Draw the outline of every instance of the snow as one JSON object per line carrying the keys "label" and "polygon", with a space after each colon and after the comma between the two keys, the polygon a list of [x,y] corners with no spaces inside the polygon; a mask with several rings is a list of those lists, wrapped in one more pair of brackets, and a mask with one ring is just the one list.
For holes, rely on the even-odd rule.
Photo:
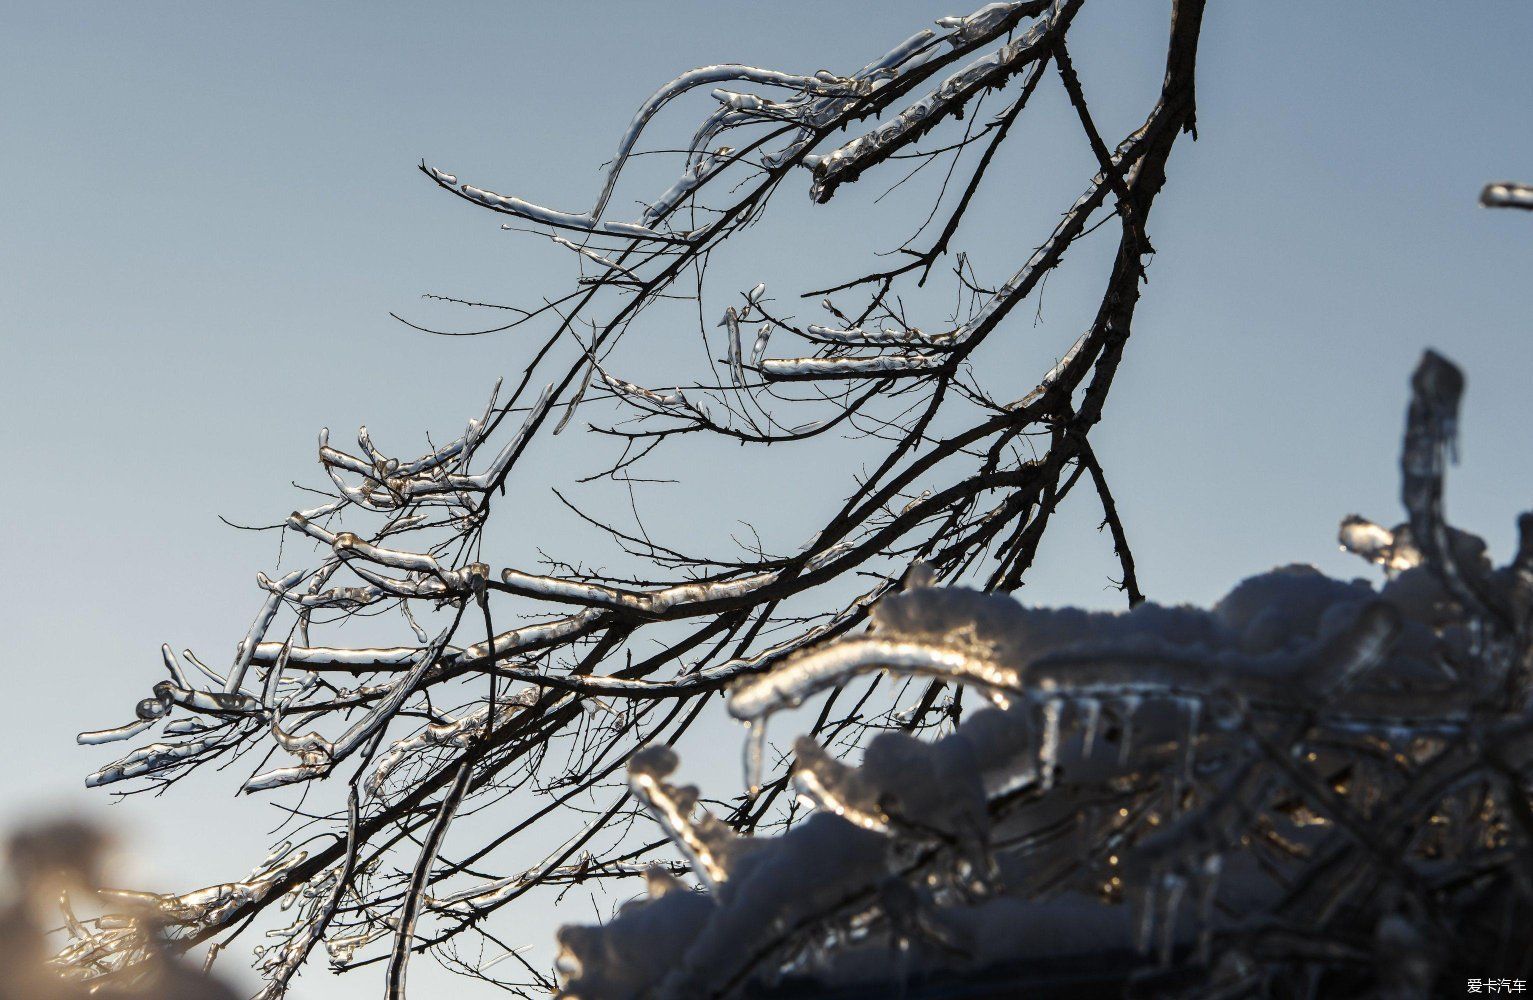
{"label": "snow", "polygon": [[[1209,609],[1144,604],[1123,613],[1027,607],[1006,596],[928,585],[919,569],[873,609],[871,633],[798,652],[770,671],[740,678],[730,692],[730,713],[747,724],[747,757],[758,759],[765,720],[868,671],[931,677],[996,696],[1002,707],[973,711],[935,741],[893,731],[875,737],[854,766],[805,736],[794,742],[793,788],[814,814],[778,837],[741,836],[699,807],[699,790],[667,782],[679,762],[670,748],[647,749],[630,764],[630,786],[693,867],[699,889],[656,874],[649,898],[632,902],[605,927],[566,927],[559,933],[563,995],[588,999],[707,996],[789,971],[833,983],[884,982],[891,968],[974,970],[1040,955],[1080,954],[1133,947],[1163,963],[1184,947],[1207,955],[1223,912],[1250,913],[1273,904],[1288,884],[1253,862],[1242,838],[1259,816],[1299,844],[1319,844],[1330,822],[1277,812],[1287,774],[1259,749],[1256,733],[1329,727],[1334,739],[1364,738],[1395,747],[1464,725],[1476,697],[1440,666],[1446,649],[1469,655],[1474,631],[1443,611],[1448,593],[1426,565],[1397,568],[1379,588],[1294,564],[1245,580]],[[1492,602],[1504,600],[1508,577],[1468,561],[1466,571]],[[1372,563],[1393,535],[1368,530],[1357,548]],[[1485,560],[1477,539],[1455,532],[1456,551]],[[751,763],[746,785],[760,781]]]}

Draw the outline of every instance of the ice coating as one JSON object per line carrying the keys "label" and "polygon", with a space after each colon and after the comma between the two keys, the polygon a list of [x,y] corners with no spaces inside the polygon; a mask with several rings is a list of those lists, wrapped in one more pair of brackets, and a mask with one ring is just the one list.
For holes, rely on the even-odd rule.
{"label": "ice coating", "polygon": [[[790,708],[861,673],[880,670],[946,679],[991,693],[1001,701],[1023,699],[1036,711],[1038,773],[1047,788],[1058,766],[1074,767],[1078,751],[1065,743],[1067,721],[1080,735],[1084,756],[1093,756],[1104,708],[1121,717],[1120,755],[1132,753],[1136,717],[1147,702],[1170,706],[1184,754],[1178,758],[1182,772],[1191,772],[1199,729],[1227,729],[1249,702],[1274,710],[1299,711],[1326,704],[1345,691],[1353,695],[1325,709],[1361,728],[1387,729],[1396,720],[1435,705],[1436,712],[1466,705],[1438,692],[1410,695],[1367,682],[1397,651],[1406,655],[1396,670],[1417,673],[1410,656],[1430,656],[1424,623],[1408,628],[1398,608],[1355,584],[1343,584],[1297,566],[1244,582],[1210,612],[1145,605],[1124,614],[1026,609],[1009,598],[958,589],[916,589],[886,597],[874,612],[875,638],[845,640],[792,658],[769,674],[739,680],[730,694],[730,713],[758,728],[772,713]],[[1285,614],[1256,606],[1275,598],[1285,601]]]}
{"label": "ice coating", "polygon": [[606,174],[602,189],[591,209],[583,213],[562,212],[459,183],[455,176],[429,167],[425,168],[435,180],[447,187],[458,187],[464,195],[483,204],[529,220],[562,227],[638,237],[657,235],[649,226],[630,223],[601,222],[601,218],[622,170],[647,124],[669,101],[696,88],[734,81],[784,88],[822,96],[837,96],[847,93],[853,81],[826,80],[740,65],[715,65],[697,68],[675,79],[654,93],[639,109],[620,139],[617,151]]}
{"label": "ice coating", "polygon": [[1025,406],[1045,394],[1070,367],[1086,343],[1089,335],[1089,331],[1080,335],[1055,365],[1044,375],[1035,389],[1012,406]]}
{"label": "ice coating", "polygon": [[629,764],[629,784],[672,840],[687,856],[694,870],[710,889],[719,892],[731,876],[731,867],[742,851],[749,850],[750,841],[738,838],[732,829],[705,811],[695,815],[699,791],[693,786],[672,786],[664,780],[677,766],[678,760],[674,752],[667,747],[651,747],[633,756]]}
{"label": "ice coating", "polygon": [[1065,704],[1064,698],[1048,698],[1041,703],[1041,735],[1038,752],[1038,771],[1040,778],[1040,784],[1045,790],[1053,786],[1060,756],[1062,720]]}
{"label": "ice coating", "polygon": [[649,615],[661,615],[683,605],[693,606],[736,599],[768,585],[778,579],[778,573],[762,573],[730,580],[684,584],[651,591],[626,591],[615,588],[526,573],[509,568],[500,572],[501,582],[514,592],[531,594],[575,603],[626,609]]}
{"label": "ice coating", "polygon": [[878,836],[829,816],[816,816],[781,837],[767,840],[717,838],[690,818],[695,789],[675,789],[662,781],[675,765],[675,756],[661,747],[634,758],[629,779],[645,796],[651,811],[684,852],[701,851],[705,866],[696,870],[712,890],[707,896],[688,892],[668,878],[652,879],[649,898],[625,905],[616,920],[602,927],[565,927],[559,931],[561,996],[603,998],[652,996],[674,998],[706,996],[726,987],[742,968],[743,957],[768,927],[790,927],[821,906],[852,895],[886,871]]}
{"label": "ice coating", "polygon": [[881,833],[889,832],[891,822],[879,800],[880,788],[863,788],[858,771],[827,753],[812,739],[801,737],[795,744],[795,759],[793,782],[798,794],[821,811],[838,816],[859,827]]}
{"label": "ice coating", "polygon": [[140,719],[133,722],[117,727],[102,730],[82,732],[75,737],[80,745],[96,745],[128,739],[145,731],[153,725],[156,720],[152,719]]}
{"label": "ice coating", "polygon": [[769,342],[770,336],[774,326],[769,322],[760,324],[757,335],[752,347],[750,362],[753,366],[760,366]]}
{"label": "ice coating", "polygon": [[240,690],[245,673],[253,659],[256,646],[264,637],[282,604],[283,594],[307,574],[304,570],[294,570],[275,582],[245,638],[239,643],[235,661],[229,673],[225,688],[226,693],[234,693]]}
{"label": "ice coating", "polygon": [[648,389],[618,378],[598,369],[604,383],[610,388],[622,395],[652,403],[665,408],[673,408],[697,412],[695,407],[687,400],[683,392],[678,388],[666,393]]}
{"label": "ice coating", "polygon": [[[1058,264],[1068,246],[1081,234],[1089,217],[1102,205],[1111,189],[1111,179],[1099,172],[1070,208],[1050,236],[1009,279],[986,296],[975,313],[956,329],[937,338],[930,348],[942,352],[958,350],[984,336],[998,324],[1015,304],[1028,296],[1048,272]],[[913,377],[936,370],[952,362],[943,353],[900,355],[768,359],[760,365],[767,377],[785,381],[882,377]],[[1014,409],[1028,405],[1048,391],[1068,370],[1091,342],[1091,330],[1078,337],[1062,359],[1045,374],[1037,388],[1009,406]],[[1144,128],[1124,142],[1110,160],[1116,169],[1132,163],[1142,152],[1146,132]]]}
{"label": "ice coating", "polygon": [[831,645],[797,657],[770,673],[738,682],[729,695],[729,712],[737,719],[756,722],[781,709],[795,707],[814,694],[843,683],[861,673],[890,668],[902,673],[939,677],[974,685],[1000,698],[1021,691],[1016,673],[961,651],[937,649],[930,646],[879,639],[862,639]]}
{"label": "ice coating", "polygon": [[[377,794],[395,770],[416,754],[432,748],[464,747],[483,735],[491,707],[486,704],[441,722],[430,723],[416,733],[393,742],[388,749],[379,755],[373,769],[364,782],[364,787],[369,794]],[[494,728],[498,728],[522,709],[536,702],[541,693],[529,687],[497,702]]]}
{"label": "ice coating", "polygon": [[1408,525],[1401,525],[1391,531],[1356,514],[1343,518],[1338,534],[1338,543],[1342,549],[1381,567],[1388,573],[1395,574],[1421,564],[1421,554],[1410,541]]}
{"label": "ice coating", "polygon": [[357,858],[356,852],[359,816],[359,798],[354,788],[349,795],[346,841],[348,849],[345,860],[299,890],[285,897],[282,906],[297,909],[293,926],[278,934],[282,939],[281,945],[258,951],[258,969],[267,983],[254,1000],[277,1000],[286,995],[287,986],[329,927],[355,873]]}
{"label": "ice coating", "polygon": [[272,714],[271,725],[273,736],[283,748],[299,756],[300,764],[265,771],[248,779],[242,787],[247,793],[262,791],[323,776],[356,751],[377,731],[388,724],[399,707],[414,691],[428,670],[436,664],[451,631],[445,629],[407,673],[396,678],[385,687],[385,693],[338,738],[331,741],[314,732],[293,739],[282,732],[277,715]]}
{"label": "ice coating", "polygon": [[596,251],[586,246],[581,245],[557,235],[553,235],[549,238],[556,244],[564,247],[596,263],[609,271],[618,273],[635,280],[639,280],[635,272],[615,260]]}
{"label": "ice coating", "polygon": [[[328,474],[346,499],[372,510],[386,511],[403,508],[412,500],[442,497],[446,502],[460,494],[483,493],[502,480],[515,456],[521,452],[531,433],[544,420],[552,401],[553,385],[544,386],[519,427],[481,473],[468,474],[462,464],[473,457],[493,424],[490,416],[501,384],[497,382],[483,416],[471,421],[463,437],[407,463],[384,456],[373,447],[365,427],[358,432],[359,445],[370,457],[363,459],[338,450],[328,445],[328,431],[321,431],[319,457]],[[289,523],[303,531],[318,530],[315,522],[332,511],[328,507],[294,514]],[[344,472],[364,477],[360,485],[349,485],[340,474]]]}
{"label": "ice coating", "polygon": [[[1082,0],[1055,0],[1030,28],[997,50],[974,60],[943,80],[936,89],[875,129],[848,142],[822,157],[815,165],[810,197],[819,202],[829,201],[838,185],[856,177],[868,163],[881,157],[888,145],[911,142],[981,91],[1000,86],[1006,79],[1045,55],[1048,40],[1068,26]],[[1004,22],[1040,5],[1016,5],[992,14],[977,13],[955,24],[957,36],[966,40],[991,31]]]}
{"label": "ice coating", "polygon": [[[660,229],[689,195],[736,162],[730,147],[712,148],[722,135],[736,127],[762,121],[781,121],[797,125],[798,136],[788,145],[760,157],[761,165],[772,170],[805,153],[822,130],[891,80],[919,70],[941,53],[940,40],[954,47],[973,47],[997,38],[1025,18],[1045,11],[1048,2],[1031,2],[990,4],[964,17],[945,17],[937,23],[947,32],[940,37],[930,31],[918,32],[857,72],[844,77],[824,71],[803,75],[734,64],[704,66],[687,72],[656,91],[640,107],[620,138],[593,207],[585,212],[564,212],[463,182],[455,175],[423,163],[420,169],[436,183],[477,204],[541,225],[640,241],[677,239]],[[618,222],[603,218],[620,176],[641,137],[656,114],[677,97],[707,86],[721,106],[700,125],[687,148],[683,169],[674,183],[647,205],[639,222]],[[723,87],[718,84],[749,85],[787,91],[781,99]],[[929,123],[953,112],[946,104],[909,117]],[[805,157],[805,163],[822,170],[825,157]],[[1005,77],[991,76],[988,85],[995,86]],[[974,84],[973,71],[963,82]]]}
{"label": "ice coating", "polygon": [[1047,3],[1036,0],[1013,0],[1013,2],[1000,2],[988,4],[965,16],[950,16],[937,19],[935,24],[951,31],[953,41],[965,41],[992,30],[1007,19],[1018,13],[1037,14],[1047,7]]}
{"label": "ice coating", "polygon": [[770,359],[761,362],[762,372],[772,379],[786,381],[923,374],[947,364],[947,359],[940,355],[901,354],[871,357]]}
{"label": "ice coating", "polygon": [[1487,207],[1500,208],[1515,208],[1533,211],[1533,185],[1510,182],[1495,182],[1485,186],[1480,197],[1481,204]]}
{"label": "ice coating", "polygon": [[831,343],[855,346],[916,345],[927,347],[943,347],[951,342],[953,334],[930,335],[916,329],[889,327],[870,329],[859,327],[844,329],[811,323],[806,329],[812,338]]}
{"label": "ice coating", "polygon": [[264,898],[278,886],[283,875],[307,859],[307,852],[292,850],[291,844],[283,843],[244,880],[210,886],[182,894],[161,894],[109,889],[99,890],[103,899],[153,913],[165,922],[190,931],[216,922],[225,914],[247,903]]}

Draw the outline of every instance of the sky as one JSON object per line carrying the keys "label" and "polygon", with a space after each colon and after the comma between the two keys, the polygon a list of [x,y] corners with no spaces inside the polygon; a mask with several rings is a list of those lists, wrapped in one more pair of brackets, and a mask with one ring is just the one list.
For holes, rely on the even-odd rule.
{"label": "sky", "polygon": [[[6,571],[0,578],[5,647],[0,815],[7,823],[54,809],[82,810],[107,822],[133,850],[122,879],[177,891],[231,878],[261,856],[279,816],[266,800],[234,797],[236,774],[204,775],[160,799],[111,800],[81,783],[107,756],[73,744],[75,732],[122,723],[158,678],[161,641],[222,655],[245,630],[258,602],[253,574],[275,563],[275,537],[222,524],[270,524],[306,501],[291,481],[316,485],[315,432],[365,424],[401,450],[457,433],[526,348],[515,336],[449,339],[421,335],[388,316],[466,328],[478,318],[420,295],[528,302],[568,281],[571,264],[543,239],[500,231],[500,219],[446,195],[414,169],[423,158],[477,184],[574,211],[591,203],[618,134],[643,96],[681,71],[706,62],[742,62],[797,71],[855,68],[957,5],[923,2],[637,3],[615,4],[28,4],[7,11],[0,38],[0,429],[14,470],[0,500]],[[1533,497],[1526,422],[1533,351],[1526,291],[1533,219],[1475,205],[1485,181],[1533,178],[1526,39],[1533,31],[1533,7],[1522,2],[1270,3],[1211,3],[1199,55],[1199,141],[1178,143],[1149,231],[1157,251],[1105,421],[1094,433],[1151,600],[1208,604],[1244,577],[1292,561],[1351,577],[1367,570],[1335,550],[1336,523],[1353,511],[1390,524],[1400,518],[1396,466],[1409,372],[1427,346],[1454,358],[1468,374],[1460,464],[1449,482],[1449,517],[1509,555],[1514,517]],[[893,170],[815,209],[791,180],[767,222],[721,270],[710,309],[759,278],[788,297],[822,277],[861,274],[920,220],[923,177],[879,204]],[[956,242],[990,276],[1014,269],[1091,172],[1062,98],[1041,93],[996,171],[988,205]],[[697,493],[657,493],[647,514],[662,531],[733,531],[743,519],[791,549],[823,486],[844,484],[850,451],[827,445],[784,472],[736,449],[706,457],[727,483]],[[1071,53],[1113,136],[1144,114],[1159,79],[1168,2],[1090,0]],[[1028,602],[1116,608],[1111,550],[1084,491],[1056,519],[1022,596]],[[1025,391],[1071,341],[1102,272],[1086,251],[1080,274],[1049,281],[1041,320],[1018,318],[987,365]],[[598,558],[545,493],[597,461],[579,434],[539,460],[505,544]],[[696,360],[697,346],[680,327],[647,331],[630,370],[650,377]],[[590,918],[589,899],[511,917],[510,937],[542,946],[557,922]],[[310,971],[294,997],[376,996],[370,978],[331,983]],[[663,135],[689,136],[699,104],[660,120]]]}

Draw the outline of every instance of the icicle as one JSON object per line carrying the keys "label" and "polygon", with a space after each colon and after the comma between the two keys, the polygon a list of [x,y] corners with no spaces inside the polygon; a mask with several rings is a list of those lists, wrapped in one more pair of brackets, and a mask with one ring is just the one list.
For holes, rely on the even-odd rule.
{"label": "icicle", "polygon": [[745,722],[747,733],[744,750],[744,762],[745,780],[749,795],[754,796],[759,793],[760,789],[765,751],[766,725],[764,720],[753,720]]}
{"label": "icicle", "polygon": [[1223,856],[1218,853],[1211,853],[1202,861],[1199,891],[1199,914],[1198,961],[1206,966],[1210,960],[1214,910],[1223,866]]}
{"label": "icicle", "polygon": [[1084,716],[1083,757],[1090,757],[1098,734],[1102,710],[1102,703],[1098,698],[1083,698],[1078,704],[1080,710]]}
{"label": "icicle", "polygon": [[1043,728],[1039,752],[1039,766],[1040,788],[1047,790],[1053,786],[1061,739],[1061,725],[1064,702],[1063,698],[1050,698],[1042,707]]}
{"label": "icicle", "polygon": [[1118,702],[1118,710],[1121,715],[1121,727],[1119,753],[1119,766],[1126,765],[1131,752],[1133,729],[1133,717],[1142,701],[1141,697],[1136,695],[1126,695]]}
{"label": "icicle", "polygon": [[1162,966],[1169,965],[1175,941],[1175,934],[1179,907],[1186,888],[1186,880],[1180,875],[1169,871],[1162,877],[1165,888],[1164,916],[1160,932],[1158,959]]}
{"label": "icicle", "polygon": [[751,364],[758,367],[764,356],[773,326],[769,321],[760,325],[751,352]]}
{"label": "icicle", "polygon": [[429,641],[429,636],[425,629],[418,623],[413,614],[407,601],[401,601],[399,605],[401,612],[420,643],[424,644]]}
{"label": "icicle", "polygon": [[152,718],[141,718],[128,724],[113,728],[79,733],[76,738],[78,745],[95,745],[129,739],[143,732],[152,726],[156,720]]}
{"label": "icicle", "polygon": [[1201,707],[1201,702],[1196,699],[1188,699],[1186,703],[1187,723],[1181,754],[1181,781],[1191,783],[1194,768]]}
{"label": "icicle", "polygon": [[164,642],[161,647],[161,652],[164,665],[174,681],[181,687],[190,688],[191,686],[180,666],[169,644]]}
{"label": "icicle", "polygon": [[743,386],[745,381],[739,320],[739,315],[733,307],[728,307],[718,325],[727,329],[727,363],[736,386]]}

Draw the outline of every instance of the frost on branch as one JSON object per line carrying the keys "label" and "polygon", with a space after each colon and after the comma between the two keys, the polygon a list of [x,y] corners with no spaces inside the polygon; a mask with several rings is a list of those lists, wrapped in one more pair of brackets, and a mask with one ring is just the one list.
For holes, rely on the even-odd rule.
{"label": "frost on branch", "polygon": [[774,982],[849,984],[890,995],[923,981],[975,987],[1002,982],[1017,995],[1052,985],[1043,970],[1065,962],[1076,988],[1095,995],[1198,996],[1435,996],[1490,963],[1526,976],[1533,962],[1525,931],[1533,914],[1533,815],[1527,806],[1533,753],[1533,515],[1523,516],[1520,550],[1508,566],[1493,568],[1481,541],[1443,522],[1444,464],[1455,439],[1462,375],[1431,352],[1417,369],[1401,466],[1409,524],[1390,532],[1353,515],[1342,524],[1342,544],[1387,572],[1382,585],[1330,579],[1311,567],[1292,565],[1244,581],[1208,610],[1143,603],[1125,614],[1025,607],[1005,595],[916,585],[874,607],[871,633],[796,654],[770,672],[735,682],[730,711],[752,726],[871,670],[938,678],[1006,701],[969,714],[936,741],[885,732],[849,765],[807,736],[797,741],[791,782],[812,816],[780,837],[738,838],[696,807],[697,789],[667,785],[676,755],[656,750],[630,763],[630,781],[697,874],[701,892],[667,879],[605,927],[565,927],[560,933],[563,996],[594,999],[771,995]]}

